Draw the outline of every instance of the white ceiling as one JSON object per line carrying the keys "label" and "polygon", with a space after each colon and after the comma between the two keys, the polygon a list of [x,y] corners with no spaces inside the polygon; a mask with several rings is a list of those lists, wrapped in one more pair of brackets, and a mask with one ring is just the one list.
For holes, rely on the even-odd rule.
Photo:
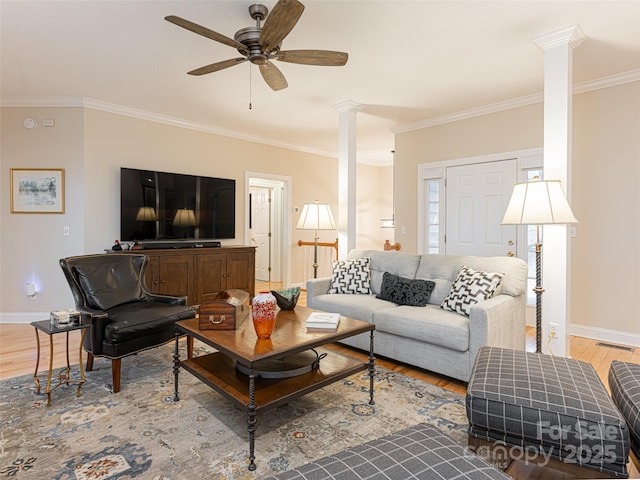
{"label": "white ceiling", "polygon": [[[348,99],[364,106],[358,117],[358,160],[379,165],[392,162],[393,130],[450,117],[458,113],[540,94],[543,89],[543,52],[531,39],[577,24],[587,38],[574,52],[573,84],[590,83],[611,75],[640,79],[640,0],[622,1],[427,0],[348,1],[302,0],[306,8],[299,22],[283,43],[282,50],[303,49],[340,50],[350,54],[345,67],[317,67],[275,62],[287,79],[290,87],[275,93],[265,85],[256,67],[246,63],[198,78],[185,72],[207,64],[239,56],[236,50],[166,22],[164,16],[178,15],[230,37],[240,28],[255,25],[246,10],[251,1],[97,0],[0,0],[1,101],[3,105],[65,104],[74,101],[97,105],[186,122],[206,129],[333,156],[338,152],[338,113],[334,106]],[[271,9],[276,0],[263,2]]]}

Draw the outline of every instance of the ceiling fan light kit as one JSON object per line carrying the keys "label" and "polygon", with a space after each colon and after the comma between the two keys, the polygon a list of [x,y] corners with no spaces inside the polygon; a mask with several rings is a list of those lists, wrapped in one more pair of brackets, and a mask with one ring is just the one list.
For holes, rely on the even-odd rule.
{"label": "ceiling fan light kit", "polygon": [[348,59],[348,53],[324,50],[300,50],[280,51],[282,42],[296,25],[304,10],[304,5],[297,0],[278,0],[270,14],[266,6],[259,4],[250,5],[248,9],[251,17],[257,25],[243,28],[236,32],[233,39],[195,23],[174,15],[166,16],[165,20],[195,33],[236,49],[243,56],[213,63],[191,70],[188,74],[197,76],[215,72],[247,61],[258,66],[264,80],[272,90],[276,91],[286,88],[288,84],[283,74],[270,60],[276,60],[297,64],[323,66],[344,66]]}

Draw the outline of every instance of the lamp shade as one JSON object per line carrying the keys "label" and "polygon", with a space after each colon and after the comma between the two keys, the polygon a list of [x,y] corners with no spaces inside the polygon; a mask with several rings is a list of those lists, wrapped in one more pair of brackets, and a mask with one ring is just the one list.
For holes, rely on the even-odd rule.
{"label": "lamp shade", "polygon": [[157,215],[153,207],[141,207],[138,211],[135,220],[138,221],[157,221]]}
{"label": "lamp shade", "polygon": [[194,210],[183,208],[185,209],[178,209],[175,216],[173,221],[173,225],[176,226],[187,227],[196,225],[196,221],[195,217]]}
{"label": "lamp shade", "polygon": [[516,184],[501,224],[529,224],[533,225],[552,224],[563,224],[578,223],[569,205],[559,180],[542,180]]}
{"label": "lamp shade", "polygon": [[314,203],[308,203],[303,206],[302,212],[296,227],[297,229],[310,230],[335,230],[336,228],[332,213],[329,204],[321,204],[317,201]]}

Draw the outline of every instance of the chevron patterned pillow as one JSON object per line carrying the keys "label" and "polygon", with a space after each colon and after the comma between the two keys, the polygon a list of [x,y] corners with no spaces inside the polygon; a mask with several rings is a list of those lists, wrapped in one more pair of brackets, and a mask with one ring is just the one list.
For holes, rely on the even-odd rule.
{"label": "chevron patterned pillow", "polygon": [[332,262],[333,269],[330,288],[328,293],[333,294],[339,293],[346,294],[371,294],[370,283],[370,269],[371,257],[361,257],[356,259],[337,261]]}
{"label": "chevron patterned pillow", "polygon": [[485,300],[491,298],[505,275],[501,273],[476,271],[467,266],[463,266],[459,271],[456,280],[454,281],[448,294],[441,304],[441,308],[463,315],[469,316],[471,307],[475,304]]}

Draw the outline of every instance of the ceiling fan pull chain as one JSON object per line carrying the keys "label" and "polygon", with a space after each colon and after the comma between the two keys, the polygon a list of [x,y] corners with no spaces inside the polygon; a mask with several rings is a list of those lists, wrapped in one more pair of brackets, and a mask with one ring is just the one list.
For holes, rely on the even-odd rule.
{"label": "ceiling fan pull chain", "polygon": [[248,63],[249,67],[249,110],[253,109],[252,108],[252,76],[251,63]]}

